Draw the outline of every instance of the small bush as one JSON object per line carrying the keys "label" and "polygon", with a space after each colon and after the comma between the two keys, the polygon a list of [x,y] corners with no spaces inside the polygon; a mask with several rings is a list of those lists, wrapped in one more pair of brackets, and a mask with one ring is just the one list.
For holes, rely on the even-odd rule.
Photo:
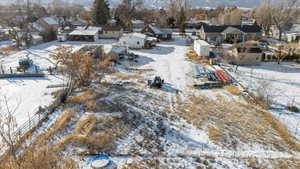
{"label": "small bush", "polygon": [[288,109],[291,113],[292,112],[298,113],[299,112],[299,108],[295,106],[289,106]]}

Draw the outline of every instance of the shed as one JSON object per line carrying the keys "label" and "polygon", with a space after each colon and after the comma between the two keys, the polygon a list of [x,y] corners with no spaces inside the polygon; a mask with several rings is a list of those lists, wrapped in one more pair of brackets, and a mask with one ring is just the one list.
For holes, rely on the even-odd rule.
{"label": "shed", "polygon": [[101,28],[94,27],[92,28],[83,28],[85,29],[80,28],[73,31],[69,34],[69,40],[74,41],[96,41],[100,38],[98,38],[99,34],[99,30],[100,32]]}
{"label": "shed", "polygon": [[194,49],[198,56],[207,57],[210,55],[211,48],[210,43],[209,45],[206,41],[202,40],[195,40],[194,43]]}
{"label": "shed", "polygon": [[147,37],[146,35],[139,33],[131,33],[129,34],[125,34],[125,35],[121,37],[119,41],[120,45],[127,46],[128,48],[139,49],[144,48],[145,46],[145,44]]}

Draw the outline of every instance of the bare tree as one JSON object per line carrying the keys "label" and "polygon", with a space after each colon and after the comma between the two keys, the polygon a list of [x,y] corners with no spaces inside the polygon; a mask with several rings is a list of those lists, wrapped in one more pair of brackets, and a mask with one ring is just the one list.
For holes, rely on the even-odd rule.
{"label": "bare tree", "polygon": [[254,10],[254,17],[258,25],[260,25],[264,31],[266,35],[269,35],[270,30],[273,23],[272,11],[272,7],[271,6],[270,1],[266,1],[259,7]]}
{"label": "bare tree", "polygon": [[284,30],[284,26],[288,24],[290,24],[297,14],[297,12],[299,5],[299,0],[280,0],[282,1],[273,5],[272,6],[272,13],[271,13],[273,21],[276,27],[279,31],[279,40],[282,40],[282,34]]}
{"label": "bare tree", "polygon": [[[15,118],[13,115],[17,108],[12,109],[9,105],[8,102],[7,98],[4,96],[2,99],[0,103],[0,109],[1,113],[0,114],[0,140],[1,150],[8,150],[6,151],[9,157],[13,157],[6,160],[8,160],[8,163],[10,163],[17,160],[16,149],[17,151],[16,142],[16,131],[18,126]],[[6,152],[2,152],[0,153],[4,153]],[[12,160],[14,161],[9,161]]]}

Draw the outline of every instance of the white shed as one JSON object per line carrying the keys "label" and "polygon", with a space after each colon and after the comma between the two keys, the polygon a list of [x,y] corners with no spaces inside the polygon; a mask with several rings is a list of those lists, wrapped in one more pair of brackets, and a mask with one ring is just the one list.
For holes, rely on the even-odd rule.
{"label": "white shed", "polygon": [[128,34],[125,34],[125,35],[121,37],[119,41],[120,45],[125,46],[129,47],[127,48],[140,49],[145,47],[145,44],[147,37],[146,35],[139,33],[132,33]]}
{"label": "white shed", "polygon": [[197,54],[198,55],[204,57],[208,57],[210,53],[211,49],[210,43],[209,45],[206,41],[200,40],[195,40],[194,43],[194,49]]}

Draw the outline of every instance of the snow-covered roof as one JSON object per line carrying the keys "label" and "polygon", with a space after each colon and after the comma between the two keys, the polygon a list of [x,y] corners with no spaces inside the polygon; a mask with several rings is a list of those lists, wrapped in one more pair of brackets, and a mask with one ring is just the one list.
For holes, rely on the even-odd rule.
{"label": "snow-covered roof", "polygon": [[203,40],[195,40],[195,43],[199,44],[201,46],[210,46],[210,44]]}
{"label": "snow-covered roof", "polygon": [[36,22],[34,22],[33,24],[32,22],[32,27],[40,32],[43,32],[45,30],[41,25]]}
{"label": "snow-covered roof", "polygon": [[163,34],[163,32],[159,29],[158,28],[151,25],[147,25],[154,31],[155,34]]}
{"label": "snow-covered roof", "polygon": [[114,19],[112,19],[108,21],[108,23],[113,24],[117,23],[118,22]]}
{"label": "snow-covered roof", "polygon": [[148,37],[144,34],[140,33],[131,33],[129,34],[125,34],[124,37],[128,37],[132,38],[136,37],[137,38],[145,39]]}
{"label": "snow-covered roof", "polygon": [[153,37],[147,37],[146,39],[149,41],[157,41],[157,38]]}
{"label": "snow-covered roof", "polygon": [[140,20],[132,20],[132,24],[144,24],[144,21]]}
{"label": "snow-covered roof", "polygon": [[92,36],[97,35],[97,34],[101,29],[102,28],[95,29],[97,28],[90,28],[86,29],[77,29],[71,32],[69,35],[85,35]]}
{"label": "snow-covered roof", "polygon": [[211,23],[207,20],[199,20],[195,18],[191,18],[188,22],[187,20],[186,23],[191,24],[197,24],[204,23],[208,24]]}
{"label": "snow-covered roof", "polygon": [[43,17],[42,20],[48,24],[51,25],[58,25],[58,21],[52,17]]}

